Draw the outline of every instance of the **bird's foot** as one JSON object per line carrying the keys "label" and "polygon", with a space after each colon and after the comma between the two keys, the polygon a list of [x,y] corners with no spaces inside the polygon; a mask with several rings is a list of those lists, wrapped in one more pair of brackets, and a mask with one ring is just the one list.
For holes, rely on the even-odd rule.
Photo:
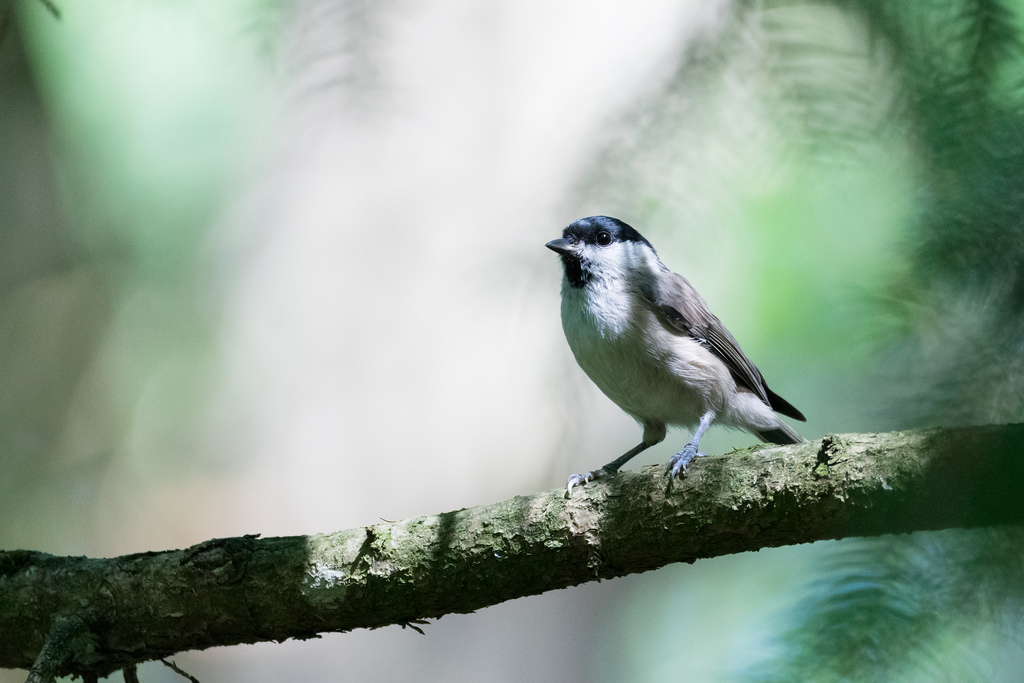
{"label": "bird's foot", "polygon": [[614,471],[610,471],[605,467],[604,467],[581,474],[573,474],[568,478],[566,488],[566,497],[571,496],[572,490],[575,486],[582,486],[596,479],[614,474]]}
{"label": "bird's foot", "polygon": [[668,464],[667,473],[673,478],[685,472],[688,465],[695,457],[706,455],[698,452],[697,445],[691,442],[686,445],[683,450],[674,455],[670,460]]}

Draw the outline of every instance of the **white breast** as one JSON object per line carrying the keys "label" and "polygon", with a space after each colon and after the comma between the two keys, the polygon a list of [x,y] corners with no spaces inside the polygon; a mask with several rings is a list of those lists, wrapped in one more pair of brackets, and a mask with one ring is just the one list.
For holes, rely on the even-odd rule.
{"label": "white breast", "polygon": [[654,420],[669,425],[694,425],[708,408],[719,410],[724,403],[726,393],[735,390],[735,385],[724,363],[691,338],[673,333],[663,327],[654,314],[619,278],[592,279],[585,288],[574,288],[563,282],[561,311],[563,327],[569,345],[579,365],[603,392],[626,412],[642,423]]}

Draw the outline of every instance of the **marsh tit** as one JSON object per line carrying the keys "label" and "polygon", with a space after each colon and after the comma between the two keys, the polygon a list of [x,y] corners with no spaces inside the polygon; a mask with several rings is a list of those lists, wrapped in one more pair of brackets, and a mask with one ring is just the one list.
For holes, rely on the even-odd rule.
{"label": "marsh tit", "polygon": [[644,427],[641,443],[597,470],[569,476],[567,492],[596,478],[616,473],[627,461],[665,438],[667,426],[696,426],[692,439],[669,461],[668,472],[674,478],[699,454],[699,441],[712,422],[749,431],[763,441],[784,444],[800,443],[804,439],[775,413],[804,421],[803,413],[768,388],[760,371],[743,353],[740,346],[687,280],[666,268],[650,243],[633,228],[616,218],[595,216],[578,220],[564,229],[563,236],[545,245],[560,255],[564,272],[561,290],[561,316],[564,333],[578,364],[603,393]]}

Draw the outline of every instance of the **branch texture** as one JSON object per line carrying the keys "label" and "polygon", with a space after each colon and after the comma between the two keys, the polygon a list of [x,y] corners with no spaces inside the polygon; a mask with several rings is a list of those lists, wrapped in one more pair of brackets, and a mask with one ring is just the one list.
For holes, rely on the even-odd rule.
{"label": "branch texture", "polygon": [[561,488],[475,508],[314,536],[214,539],[186,549],[109,558],[57,557],[33,551],[0,552],[0,666],[32,669],[42,680],[55,674],[104,675],[138,662],[161,658],[182,650],[290,638],[309,638],[323,632],[377,627],[472,611],[507,600],[590,581],[649,570],[671,563],[818,540],[943,528],[1024,523],[1024,507],[1018,502],[1024,484],[1024,425],[836,436],[793,446],[762,446],[695,461],[683,479],[671,482],[660,465],[590,483],[567,500]]}

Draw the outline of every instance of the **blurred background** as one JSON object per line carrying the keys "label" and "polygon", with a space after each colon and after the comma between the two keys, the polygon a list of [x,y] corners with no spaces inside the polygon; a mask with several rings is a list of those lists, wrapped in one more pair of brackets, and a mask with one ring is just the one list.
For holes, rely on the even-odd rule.
{"label": "blurred background", "polygon": [[[667,264],[695,284],[777,391],[809,416],[803,435],[1021,420],[1024,413],[1024,7],[1009,0],[629,3],[556,0],[547,3],[222,0],[216,3],[110,0],[85,5],[59,1],[59,19],[39,0],[0,3],[0,547],[103,556],[182,547],[217,536],[310,534],[472,506],[563,485],[567,474],[598,466],[635,444],[641,430],[588,382],[564,344],[558,314],[559,262],[543,245],[575,218],[600,213],[625,219],[652,241]],[[1010,529],[835,541],[726,557],[527,598],[429,623],[424,636],[400,627],[181,654],[176,663],[203,681],[1018,680],[1024,665],[1024,536]],[[716,454],[754,442],[745,434],[712,429],[703,449]],[[665,461],[689,436],[677,432],[630,467]],[[158,662],[140,667],[142,681],[181,680]],[[24,680],[25,672],[1,671],[0,682]]]}

